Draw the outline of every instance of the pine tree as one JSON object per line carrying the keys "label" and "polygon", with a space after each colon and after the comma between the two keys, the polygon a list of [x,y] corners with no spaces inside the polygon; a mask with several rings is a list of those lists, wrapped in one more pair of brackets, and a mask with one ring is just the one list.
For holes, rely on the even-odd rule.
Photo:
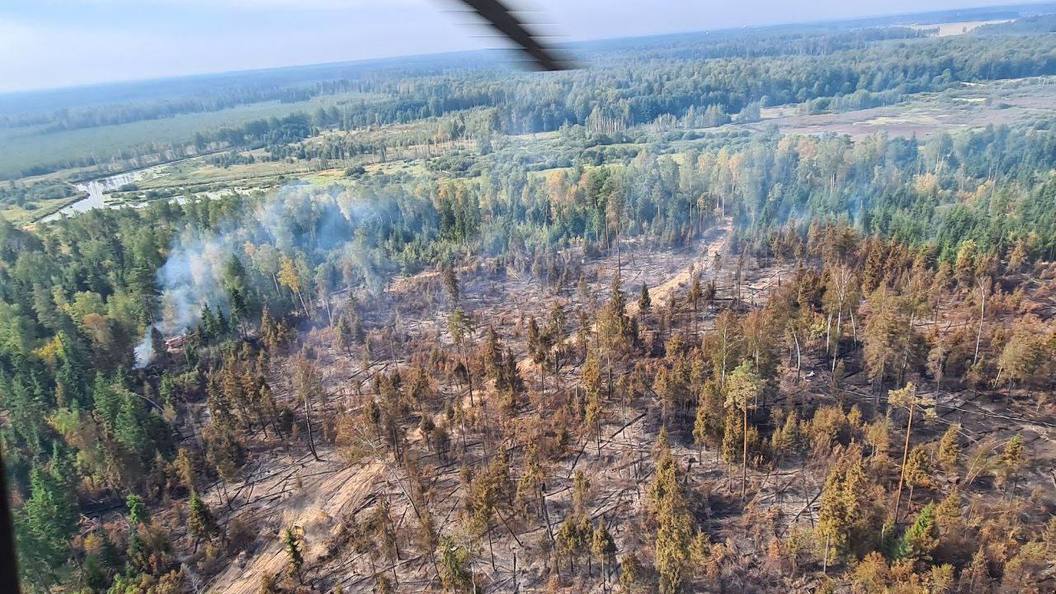
{"label": "pine tree", "polygon": [[594,529],[591,540],[591,552],[601,566],[603,582],[607,584],[613,567],[616,560],[616,547],[615,542],[604,521],[603,521]]}
{"label": "pine tree", "polygon": [[651,299],[648,287],[643,283],[641,287],[640,295],[638,303],[639,312],[644,313],[642,314],[649,312],[651,308]]}
{"label": "pine tree", "polygon": [[961,507],[962,501],[958,489],[954,488],[935,508],[934,513],[936,526],[941,536],[945,539],[949,539],[955,543],[959,542],[964,526],[964,519]]}
{"label": "pine tree", "polygon": [[912,449],[909,457],[906,463],[905,474],[905,480],[909,487],[908,503],[912,506],[913,494],[915,487],[927,487],[931,485],[931,460],[928,451],[922,446],[917,446]]}
{"label": "pine tree", "polygon": [[189,510],[188,515],[188,528],[191,534],[197,540],[204,539],[211,539],[218,532],[218,527],[215,519],[212,513],[196,492],[192,491],[188,506]]}
{"label": "pine tree", "polygon": [[893,515],[893,520],[898,523],[900,505],[903,487],[905,481],[909,451],[910,441],[915,410],[919,403],[916,386],[910,383],[900,389],[890,391],[888,395],[888,401],[893,406],[906,408],[908,412],[908,418],[906,428],[899,482],[896,494],[896,500]]}
{"label": "pine tree", "polygon": [[699,401],[695,410],[694,423],[692,434],[694,444],[698,447],[698,458],[702,458],[704,449],[709,437],[708,416],[708,411],[702,397],[697,400]]}
{"label": "pine tree", "polygon": [[1018,382],[1027,382],[1036,376],[1046,361],[1046,347],[1044,334],[1039,327],[1036,318],[1018,319],[1013,326],[1013,331],[997,359],[998,375],[994,382],[1007,380],[1008,391]]}
{"label": "pine tree", "polygon": [[278,587],[276,582],[277,582],[276,576],[266,572],[265,574],[261,575],[257,592],[260,594],[278,594],[282,591]]}
{"label": "pine tree", "polygon": [[598,317],[598,328],[601,344],[610,352],[621,352],[629,346],[630,332],[630,321],[626,315],[626,299],[622,289],[622,282],[619,272],[613,276],[610,292],[610,298]]}
{"label": "pine tree", "polygon": [[437,548],[439,561],[439,569],[441,583],[445,591],[454,592],[463,592],[470,591],[473,587],[473,577],[468,565],[471,558],[469,551],[463,546],[455,542],[453,538],[445,535],[441,538]]}
{"label": "pine tree", "polygon": [[544,513],[542,507],[544,503],[541,498],[541,492],[544,482],[545,476],[541,461],[541,455],[537,447],[533,442],[526,446],[523,458],[523,467],[521,477],[517,483],[516,488],[515,502],[526,513],[531,503],[536,502],[541,506],[537,514],[542,517]]}
{"label": "pine tree", "polygon": [[529,318],[527,334],[527,347],[529,353],[536,364],[541,364],[545,355],[541,331],[534,316]]}
{"label": "pine tree", "polygon": [[672,374],[667,367],[661,366],[657,371],[656,375],[653,382],[652,389],[659,398],[661,407],[662,419],[666,426],[670,426],[670,419],[676,401],[678,396],[677,392],[678,388],[676,380],[672,378]]}
{"label": "pine tree", "polygon": [[695,334],[698,320],[698,310],[700,302],[704,295],[704,292],[701,283],[701,278],[699,273],[693,273],[690,287],[687,293],[687,299],[693,312],[693,328]]}
{"label": "pine tree", "polygon": [[352,352],[352,346],[354,342],[352,325],[346,314],[339,317],[336,329],[336,344],[337,348],[345,352],[351,358],[353,357]]}
{"label": "pine tree", "polygon": [[190,453],[186,448],[180,448],[173,462],[173,468],[181,484],[189,491],[195,490],[195,474],[194,464],[191,458]]}
{"label": "pine tree", "polygon": [[1019,473],[1024,463],[1024,448],[1021,435],[1015,434],[1007,443],[1002,453],[1000,461],[999,474],[1002,481],[1006,483],[1011,482],[1010,496],[1014,496]]}
{"label": "pine tree", "polygon": [[498,380],[501,375],[503,359],[503,350],[497,334],[493,326],[489,325],[485,337],[481,352],[481,358],[484,364],[486,374],[491,378]]}
{"label": "pine tree", "polygon": [[383,558],[393,567],[393,580],[397,581],[396,565],[400,558],[399,544],[394,522],[392,520],[390,504],[387,497],[383,497],[376,508],[374,516],[371,521],[374,528],[374,538]]}
{"label": "pine tree", "polygon": [[972,557],[970,565],[963,570],[960,577],[960,591],[973,594],[987,592],[991,592],[991,587],[992,579],[990,574],[989,565],[985,549],[984,547],[979,547]]}
{"label": "pine tree", "polygon": [[940,440],[938,447],[938,460],[947,473],[952,474],[957,472],[959,465],[961,450],[959,442],[960,425],[955,423],[949,426]]}
{"label": "pine tree", "polygon": [[882,286],[867,297],[867,307],[869,311],[864,328],[864,348],[863,353],[869,378],[881,388],[888,377],[894,377],[900,382],[906,365],[910,361],[914,345],[914,334],[912,320],[907,311],[907,304],[905,299],[889,290],[886,286]]}
{"label": "pine tree", "polygon": [[146,524],[149,520],[149,515],[143,502],[142,498],[133,494],[129,494],[126,499],[126,506],[128,510],[128,521],[130,525],[134,527],[142,524]]}
{"label": "pine tree", "polygon": [[928,503],[918,514],[916,518],[903,535],[898,547],[896,557],[900,559],[909,559],[914,561],[927,562],[931,560],[931,554],[938,545],[938,534],[935,522],[935,504]]}
{"label": "pine tree", "polygon": [[620,566],[619,583],[622,591],[629,593],[636,593],[643,590],[641,582],[643,578],[644,570],[638,556],[632,552],[623,556],[620,561]]}
{"label": "pine tree", "polygon": [[218,335],[218,331],[216,318],[208,304],[204,304],[200,316],[200,322],[199,327],[203,342],[208,343],[212,342]]}
{"label": "pine tree", "polygon": [[152,456],[153,450],[147,431],[147,412],[139,396],[122,388],[117,392],[122,401],[120,409],[115,420],[115,439],[133,453],[143,459]]}
{"label": "pine tree", "polygon": [[563,557],[568,560],[571,573],[575,574],[575,560],[585,554],[589,554],[589,548],[591,543],[592,533],[589,519],[585,513],[579,512],[573,512],[566,517],[555,534],[556,545],[559,557]]}
{"label": "pine tree", "polygon": [[291,573],[300,579],[304,563],[301,547],[300,539],[296,536],[291,528],[287,527],[283,533],[283,546],[286,552]]}
{"label": "pine tree", "polygon": [[819,519],[816,530],[823,547],[823,572],[827,567],[833,554],[841,556],[849,552],[856,546],[869,542],[869,536],[866,532],[875,520],[874,501],[870,492],[862,463],[860,447],[853,446],[840,457],[832,467],[826,479],[820,499]]}
{"label": "pine tree", "polygon": [[56,336],[62,346],[62,363],[56,375],[56,383],[61,387],[66,401],[86,404],[89,399],[90,370],[94,367],[91,362],[87,349],[82,346],[82,342],[75,335],[71,335],[64,331],[60,331]]}
{"label": "pine tree", "polygon": [[4,374],[0,374],[0,402],[10,418],[9,426],[13,434],[19,438],[28,452],[34,455],[41,454],[43,450],[42,436],[45,430],[45,410],[40,393],[26,385],[20,377],[16,376],[9,381]]}
{"label": "pine tree", "polygon": [[789,453],[794,452],[797,448],[800,436],[799,435],[800,428],[797,415],[794,410],[785,415],[785,420],[780,429],[774,432],[771,438],[771,448],[775,457],[779,459]]}
{"label": "pine tree", "polygon": [[723,437],[724,420],[723,407],[723,396],[720,392],[717,382],[709,378],[700,389],[695,414],[693,433],[694,442],[698,447],[700,453],[702,454],[706,443],[710,440],[717,440]]}
{"label": "pine tree", "polygon": [[459,282],[455,271],[452,265],[449,264],[445,264],[442,269],[443,282],[448,294],[450,300],[452,304],[456,304],[459,302],[460,292]]}
{"label": "pine tree", "polygon": [[44,583],[50,581],[51,576],[66,562],[69,550],[69,540],[76,530],[78,513],[73,493],[60,479],[34,465],[30,473],[30,497],[16,516],[16,530],[18,537],[21,570],[26,583]]}
{"label": "pine tree", "polygon": [[680,591],[691,576],[691,548],[693,537],[692,519],[688,511],[679,481],[677,465],[673,458],[668,441],[666,429],[662,428],[655,447],[657,453],[655,477],[649,489],[651,508],[656,518],[657,526],[655,545],[655,564],[660,577],[659,591],[664,594],[673,594]]}
{"label": "pine tree", "polygon": [[741,411],[743,423],[741,428],[742,444],[742,478],[741,499],[745,499],[747,479],[747,452],[749,439],[748,420],[748,412],[762,391],[762,383],[750,362],[744,361],[730,374],[725,388],[726,398],[726,404],[729,409],[735,409]]}

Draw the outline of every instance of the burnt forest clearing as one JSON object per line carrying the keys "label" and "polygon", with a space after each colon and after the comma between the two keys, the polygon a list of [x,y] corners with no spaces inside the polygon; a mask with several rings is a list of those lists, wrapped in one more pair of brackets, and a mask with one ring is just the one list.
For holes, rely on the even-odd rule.
{"label": "burnt forest clearing", "polygon": [[146,82],[80,99],[59,91],[0,99],[0,434],[24,588],[29,592],[764,592],[1053,592],[1056,588],[1056,118],[1053,19],[1041,6],[582,43],[585,68],[559,73],[519,73],[487,53]]}

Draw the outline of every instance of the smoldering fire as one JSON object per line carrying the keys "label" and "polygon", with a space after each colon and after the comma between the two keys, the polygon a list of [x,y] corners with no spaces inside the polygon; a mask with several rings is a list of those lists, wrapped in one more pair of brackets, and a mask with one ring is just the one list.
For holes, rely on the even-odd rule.
{"label": "smoldering fire", "polygon": [[[151,336],[153,329],[169,339],[187,334],[200,323],[204,307],[230,317],[236,304],[231,302],[233,293],[246,294],[247,290],[294,290],[280,282],[284,265],[299,273],[304,267],[298,265],[297,258],[333,262],[346,281],[356,280],[378,288],[394,267],[379,257],[377,234],[365,232],[364,227],[376,228],[412,217],[426,233],[435,228],[436,213],[429,204],[406,194],[394,197],[390,189],[381,197],[370,188],[322,187],[300,184],[286,186],[265,197],[259,205],[246,211],[244,215],[208,230],[187,230],[176,240],[168,257],[157,273],[156,280],[161,295],[155,323],[148,328],[134,350],[137,368],[148,365],[157,355]],[[413,215],[405,217],[403,203],[414,201]],[[247,279],[238,270],[252,270],[258,273]],[[258,283],[255,287],[238,286],[246,283]],[[302,279],[306,284],[316,279]],[[287,285],[296,281],[285,279]]]}

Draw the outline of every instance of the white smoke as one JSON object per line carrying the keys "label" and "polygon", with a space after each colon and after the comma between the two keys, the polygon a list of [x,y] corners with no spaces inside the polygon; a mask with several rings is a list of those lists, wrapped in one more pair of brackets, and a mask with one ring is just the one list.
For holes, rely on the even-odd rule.
{"label": "white smoke", "polygon": [[135,364],[135,368],[142,368],[149,364],[153,359],[155,355],[150,335],[149,327],[142,341],[134,348]]}
{"label": "white smoke", "polygon": [[[203,308],[207,305],[215,311],[229,312],[228,296],[223,284],[225,266],[232,254],[240,258],[247,269],[251,267],[244,249],[247,244],[272,247],[284,253],[295,247],[309,253],[323,251],[330,253],[356,251],[354,230],[360,223],[379,214],[375,207],[377,196],[369,192],[355,194],[346,188],[323,188],[301,185],[285,187],[264,199],[249,215],[210,231],[188,230],[175,241],[169,256],[157,273],[156,280],[162,292],[158,321],[146,331],[144,337],[134,349],[138,368],[147,365],[157,355],[152,347],[151,331],[154,327],[165,337],[181,335],[194,328],[200,321]],[[321,218],[321,222],[315,227],[303,230],[296,222]]]}
{"label": "white smoke", "polygon": [[222,266],[234,249],[232,242],[241,234],[237,233],[209,234],[203,237],[184,236],[177,244],[164,264],[156,273],[157,284],[162,288],[160,311],[160,319],[147,329],[141,341],[134,349],[137,367],[143,367],[150,363],[155,356],[151,335],[152,329],[156,329],[166,336],[180,335],[194,327],[200,320],[201,312],[206,305],[227,310],[226,293],[221,290]]}

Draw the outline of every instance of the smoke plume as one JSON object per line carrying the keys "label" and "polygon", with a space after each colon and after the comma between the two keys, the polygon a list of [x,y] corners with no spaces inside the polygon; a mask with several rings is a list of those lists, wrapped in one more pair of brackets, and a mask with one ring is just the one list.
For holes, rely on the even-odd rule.
{"label": "smoke plume", "polygon": [[[235,257],[245,270],[253,270],[262,290],[271,290],[279,259],[295,253],[307,258],[310,264],[330,260],[348,274],[355,270],[356,279],[370,281],[372,276],[384,275],[391,266],[377,260],[376,240],[362,231],[365,226],[376,229],[404,219],[407,200],[417,202],[416,213],[427,212],[426,220],[435,218],[430,204],[424,210],[419,199],[409,198],[405,193],[394,199],[390,189],[383,198],[369,188],[328,187],[293,185],[277,190],[244,215],[210,230],[188,229],[175,240],[167,260],[157,272],[156,281],[161,292],[160,305],[154,326],[165,337],[179,336],[196,327],[206,306],[215,311],[231,313],[230,293],[225,286],[225,272]],[[149,327],[142,340],[135,348],[137,366],[146,366],[155,356]]]}

